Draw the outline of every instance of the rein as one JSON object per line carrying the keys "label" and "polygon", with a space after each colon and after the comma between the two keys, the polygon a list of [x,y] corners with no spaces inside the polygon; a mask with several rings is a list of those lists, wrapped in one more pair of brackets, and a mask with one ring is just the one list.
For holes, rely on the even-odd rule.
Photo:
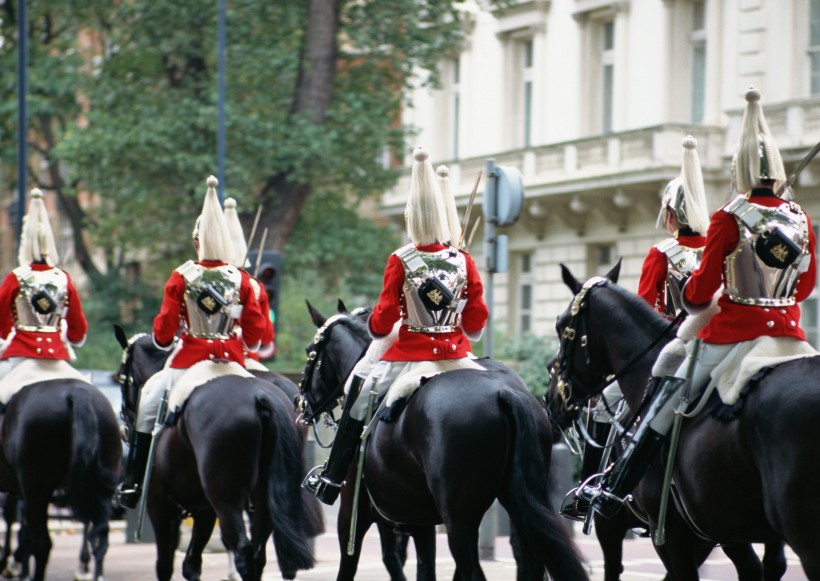
{"label": "rein", "polygon": [[[605,388],[627,375],[643,357],[653,349],[675,328],[679,325],[685,314],[682,310],[664,329],[658,336],[636,355],[632,357],[622,369],[613,375],[603,377],[596,388],[590,391],[588,395],[575,402],[571,364],[572,356],[577,348],[585,349],[585,362],[587,366],[591,365],[591,359],[587,347],[588,343],[586,317],[585,300],[592,289],[610,284],[609,278],[601,277],[593,277],[587,281],[573,299],[570,308],[571,319],[561,335],[558,354],[549,374],[557,376],[556,388],[565,411],[572,413],[580,411],[583,404],[594,394],[602,392]],[[625,426],[618,428],[622,436],[634,423],[645,405],[646,397]],[[605,402],[607,412],[614,417],[614,413]]]}
{"label": "rein", "polygon": [[[339,323],[347,318],[347,314],[337,314],[327,319],[323,325],[317,330],[312,342],[312,349],[308,352],[305,366],[299,384],[299,398],[297,407],[302,416],[301,422],[306,425],[311,424],[316,428],[316,423],[322,414],[328,414],[332,417],[332,410],[337,406],[337,401],[342,395],[347,376],[332,389],[325,399],[318,401],[311,399],[309,387],[312,383],[315,372],[321,368],[321,354],[330,335],[330,330]],[[357,360],[363,357],[370,343],[366,344]]]}

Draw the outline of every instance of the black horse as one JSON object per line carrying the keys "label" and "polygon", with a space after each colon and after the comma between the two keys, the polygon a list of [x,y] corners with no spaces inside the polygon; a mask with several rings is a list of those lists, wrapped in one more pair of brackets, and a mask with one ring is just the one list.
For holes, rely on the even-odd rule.
{"label": "black horse", "polygon": [[[158,436],[152,477],[148,491],[147,508],[155,533],[157,549],[156,573],[159,581],[167,581],[172,577],[174,552],[179,540],[179,528],[184,510],[193,517],[192,535],[183,564],[183,577],[196,581],[201,575],[202,553],[218,517],[223,543],[233,554],[236,568],[244,581],[259,581],[266,563],[266,543],[272,532],[279,566],[284,578],[293,579],[297,570],[312,568],[314,561],[308,542],[310,525],[300,485],[305,465],[300,453],[300,439],[287,398],[269,382],[254,377],[224,376],[208,382],[194,390],[173,426],[166,427]],[[140,334],[127,342],[121,328],[116,333],[124,351],[118,375],[122,387],[123,419],[132,430],[140,388],[150,376],[161,368],[169,353],[156,349],[150,336]],[[249,540],[243,515],[250,503],[252,508]]]}
{"label": "black horse", "polygon": [[[425,535],[435,523],[445,523],[449,546],[456,565],[456,580],[485,580],[479,563],[478,531],[481,520],[496,498],[505,507],[518,534],[518,579],[543,579],[547,572],[557,579],[587,580],[578,551],[548,499],[548,475],[553,433],[546,415],[518,376],[496,361],[480,360],[487,371],[460,370],[434,376],[409,399],[403,412],[391,422],[378,421],[368,440],[364,462],[364,483],[367,489],[360,495],[360,504],[373,503],[384,518]],[[319,330],[307,349],[308,361],[300,386],[304,420],[317,421],[322,412],[333,408],[349,373],[370,342],[365,320],[342,311],[328,320],[310,307],[312,317]],[[339,533],[343,562],[350,523],[340,518]],[[356,527],[355,552],[360,550],[364,527]]]}
{"label": "black horse", "polygon": [[[780,579],[787,567],[781,545],[783,539],[793,547],[810,579],[820,579],[820,554],[815,550],[820,533],[813,524],[820,515],[820,509],[811,484],[820,473],[813,458],[820,459],[809,442],[820,435],[820,402],[809,380],[820,372],[820,357],[789,362],[771,371],[749,392],[736,420],[722,421],[705,412],[684,421],[675,461],[673,498],[678,509],[667,511],[666,542],[655,548],[673,579],[695,579],[704,542],[725,544],[724,550],[738,551],[738,558],[748,559],[750,550],[745,544],[755,542],[767,543],[762,572],[765,579]],[[637,296],[616,285],[619,265],[604,277],[597,277],[582,284],[563,266],[563,279],[575,296],[566,312],[559,317],[556,327],[561,341],[552,375],[547,403],[550,414],[560,427],[567,427],[577,416],[585,401],[602,390],[608,377],[616,374],[629,408],[638,410],[649,382],[652,365],[666,340],[660,340],[668,330],[668,322]],[[634,492],[648,513],[653,539],[659,511],[663,466],[660,457]],[[761,578],[759,567],[748,576],[743,578]]]}
{"label": "black horse", "polygon": [[0,489],[21,498],[23,527],[20,542],[22,547],[21,560],[34,556],[34,581],[45,579],[47,561],[52,545],[48,530],[48,506],[56,490],[62,488],[74,518],[85,523],[95,559],[94,579],[103,579],[103,560],[108,547],[109,521],[112,509],[112,499],[120,474],[122,455],[118,421],[107,398],[93,385],[74,379],[44,381],[28,385],[11,398],[1,419]]}

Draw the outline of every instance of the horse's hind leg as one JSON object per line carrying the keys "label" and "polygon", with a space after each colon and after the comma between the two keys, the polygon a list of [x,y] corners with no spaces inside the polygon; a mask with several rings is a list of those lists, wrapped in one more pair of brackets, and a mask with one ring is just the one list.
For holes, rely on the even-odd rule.
{"label": "horse's hind leg", "polygon": [[155,569],[158,581],[170,581],[173,575],[174,553],[179,542],[181,518],[181,514],[178,508],[168,500],[163,492],[150,488],[146,492],[150,497],[147,504],[151,522],[154,529],[157,554]]}
{"label": "horse's hind leg", "polygon": [[604,581],[618,581],[623,571],[623,543],[628,527],[626,521],[628,514],[628,510],[622,510],[612,519],[607,519],[598,515],[594,516],[595,532],[602,551],[604,563]]}
{"label": "horse's hind leg", "polygon": [[47,521],[48,500],[51,496],[51,492],[44,494],[27,496],[24,500],[24,519],[28,529],[27,535],[31,543],[31,553],[34,557],[35,567],[32,581],[44,581],[46,568],[52,546],[52,542],[49,535]]}
{"label": "horse's hind leg", "polygon": [[382,557],[382,561],[389,574],[392,581],[407,581],[403,571],[403,564],[399,556],[398,535],[389,524],[378,522],[377,526],[380,538]]}
{"label": "horse's hind leg", "polygon": [[218,512],[221,533],[223,542],[227,549],[233,551],[235,565],[243,581],[254,581],[261,578],[261,572],[257,568],[255,559],[254,548],[247,536],[245,528],[243,506],[239,506],[229,512],[223,510]]}
{"label": "horse's hind leg", "polygon": [[485,581],[486,579],[479,563],[478,540],[478,525],[472,526],[467,526],[461,523],[447,522],[448,544],[457,569],[457,573],[462,581]]}
{"label": "horse's hind leg", "polygon": [[[89,548],[94,558],[94,566],[93,581],[101,581],[104,577],[104,561],[109,545],[109,538],[110,526],[107,520],[103,522],[91,523],[85,527],[81,557],[81,562],[84,562],[86,571],[87,571],[89,558],[88,554]],[[75,578],[80,581],[80,577]]]}
{"label": "horse's hind leg", "polygon": [[763,563],[763,577],[764,581],[779,581],[785,574],[787,567],[787,559],[785,553],[785,543],[782,541],[774,541],[765,544]]}
{"label": "horse's hind leg", "polygon": [[208,510],[206,511],[197,511],[192,514],[193,524],[191,537],[182,566],[183,577],[189,581],[197,581],[201,578],[202,566],[202,554],[213,532],[216,516],[213,511]]}
{"label": "horse's hind leg", "polygon": [[86,523],[83,523],[83,533],[81,543],[78,565],[77,569],[75,572],[75,581],[88,581],[93,579],[90,567],[91,554],[89,548],[89,532],[90,524]]}
{"label": "horse's hind leg", "polygon": [[730,543],[722,546],[723,552],[727,555],[734,565],[737,572],[738,581],[760,581],[763,577],[763,566],[757,554],[750,544],[742,543]]}
{"label": "horse's hind leg", "polygon": [[417,557],[417,581],[436,581],[435,561],[436,553],[436,534],[434,525],[426,527],[420,527],[413,530],[412,535]]}

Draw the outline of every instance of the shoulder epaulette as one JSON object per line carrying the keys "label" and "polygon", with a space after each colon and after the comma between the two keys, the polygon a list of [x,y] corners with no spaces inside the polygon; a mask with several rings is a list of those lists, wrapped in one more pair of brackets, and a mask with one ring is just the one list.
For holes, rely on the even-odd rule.
{"label": "shoulder epaulette", "polygon": [[198,271],[196,262],[189,260],[183,264],[176,268],[175,270],[187,280]]}
{"label": "shoulder epaulette", "polygon": [[415,245],[411,243],[396,250],[393,254],[397,256],[411,273],[416,273],[428,270],[427,265],[421,257]]}

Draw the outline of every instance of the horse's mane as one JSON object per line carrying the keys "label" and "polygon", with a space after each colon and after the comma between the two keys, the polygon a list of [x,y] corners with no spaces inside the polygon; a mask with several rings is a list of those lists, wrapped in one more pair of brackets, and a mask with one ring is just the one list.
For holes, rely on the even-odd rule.
{"label": "horse's mane", "polygon": [[614,309],[613,312],[617,320],[625,322],[631,319],[637,319],[645,322],[646,324],[651,325],[650,330],[656,328],[660,332],[668,321],[653,308],[643,299],[636,294],[629,291],[615,283],[610,283],[605,286],[610,289],[619,297],[622,302],[621,309]]}

